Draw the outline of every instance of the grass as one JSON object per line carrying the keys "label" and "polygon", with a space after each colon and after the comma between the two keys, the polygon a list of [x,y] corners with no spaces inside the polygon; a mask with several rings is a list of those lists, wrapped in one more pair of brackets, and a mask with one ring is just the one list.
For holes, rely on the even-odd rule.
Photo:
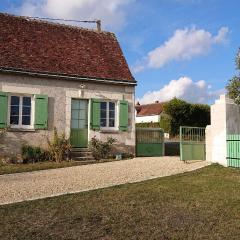
{"label": "grass", "polygon": [[224,168],[215,164],[193,172],[137,183],[82,193],[69,195],[3,206],[0,206],[0,239],[18,239],[31,240],[46,239],[50,240],[57,239],[102,239],[106,240],[111,239],[123,240],[130,239],[155,239],[159,240],[176,239],[239,239],[240,233],[240,170]]}
{"label": "grass", "polygon": [[24,172],[28,172],[40,170],[51,169],[68,167],[80,165],[80,163],[76,161],[63,161],[59,163],[58,163],[51,161],[46,161],[44,162],[35,163],[23,164],[1,164],[0,162],[0,175],[7,174]]}

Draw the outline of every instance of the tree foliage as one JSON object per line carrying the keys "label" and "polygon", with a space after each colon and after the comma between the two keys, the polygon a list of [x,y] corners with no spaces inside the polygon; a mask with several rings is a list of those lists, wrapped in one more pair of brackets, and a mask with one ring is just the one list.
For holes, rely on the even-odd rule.
{"label": "tree foliage", "polygon": [[[229,81],[226,87],[228,94],[228,96],[232,99],[238,104],[240,104],[240,77],[238,72],[238,75],[233,76],[233,78],[229,80]],[[239,73],[240,67],[240,49],[239,49],[235,60],[236,68],[238,71]]]}
{"label": "tree foliage", "polygon": [[170,134],[174,136],[179,134],[179,130],[180,126],[185,126],[204,127],[211,123],[210,122],[210,109],[209,105],[201,104],[194,104],[188,103],[185,101],[175,98],[170,101],[164,104],[164,112],[170,116]]}

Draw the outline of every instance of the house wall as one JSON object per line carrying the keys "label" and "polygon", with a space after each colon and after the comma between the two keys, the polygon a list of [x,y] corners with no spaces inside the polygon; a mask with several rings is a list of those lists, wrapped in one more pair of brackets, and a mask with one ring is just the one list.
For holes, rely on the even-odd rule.
{"label": "house wall", "polygon": [[160,120],[160,115],[154,115],[150,116],[137,116],[136,119],[136,123],[155,122],[159,122]]}
{"label": "house wall", "polygon": [[227,166],[227,135],[232,134],[240,134],[240,107],[231,100],[224,95],[221,95],[219,100],[216,100],[215,104],[211,106],[211,125],[207,126],[206,131],[206,160],[211,162],[218,163],[224,166]]}
{"label": "house wall", "polygon": [[[44,147],[46,146],[46,137],[50,137],[54,127],[58,128],[59,134],[64,132],[68,137],[70,133],[71,109],[71,98],[76,98],[89,99],[94,98],[114,100],[119,100],[126,99],[129,103],[129,127],[127,132],[113,131],[115,132],[105,132],[89,130],[89,139],[95,136],[102,140],[106,140],[109,135],[117,139],[116,150],[135,153],[135,107],[134,109],[135,98],[134,94],[135,88],[132,86],[127,86],[104,84],[66,80],[42,78],[5,74],[0,74],[0,90],[2,91],[16,93],[41,94],[45,94],[49,96],[48,125],[48,130],[12,131],[8,131],[0,144],[4,154],[15,154],[20,153],[21,147],[24,144],[29,144]],[[84,89],[79,86],[82,84],[86,85]]]}

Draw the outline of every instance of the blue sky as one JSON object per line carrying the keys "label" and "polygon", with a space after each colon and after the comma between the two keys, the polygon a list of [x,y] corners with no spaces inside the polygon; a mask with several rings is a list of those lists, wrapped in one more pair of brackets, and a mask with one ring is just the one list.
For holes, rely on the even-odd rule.
{"label": "blue sky", "polygon": [[227,82],[236,72],[234,62],[235,55],[240,45],[240,34],[239,30],[240,16],[239,12],[240,6],[240,0],[147,0],[91,0],[91,2],[84,0],[62,0],[60,5],[58,0],[1,0],[0,11],[23,15],[55,17],[77,19],[102,19],[104,29],[115,32],[122,47],[123,51],[137,81],[136,96],[140,102],[145,103],[157,100],[165,101],[175,96],[194,102],[212,103],[224,89]]}

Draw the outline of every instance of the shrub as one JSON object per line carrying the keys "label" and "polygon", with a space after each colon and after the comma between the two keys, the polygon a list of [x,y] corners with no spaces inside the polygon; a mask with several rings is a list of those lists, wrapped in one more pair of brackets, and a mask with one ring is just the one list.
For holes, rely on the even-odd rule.
{"label": "shrub", "polygon": [[166,114],[162,114],[161,117],[159,125],[160,128],[164,130],[165,133],[169,133],[171,128],[171,118],[170,116]]}
{"label": "shrub", "polygon": [[44,161],[49,160],[49,154],[48,152],[44,150],[39,147],[32,146],[28,145],[24,145],[22,148],[22,157],[23,163],[32,163]]}
{"label": "shrub", "polygon": [[176,98],[175,98],[170,101],[164,104],[163,106],[164,112],[170,116],[171,117],[170,122],[170,135],[175,136],[179,134],[180,125],[181,126],[189,126],[202,127],[206,127],[209,123],[210,125],[210,109],[209,105],[201,104],[192,104]]}
{"label": "shrub", "polygon": [[160,127],[159,122],[145,122],[141,123],[136,123],[136,128],[159,128]]}
{"label": "shrub", "polygon": [[0,156],[0,167],[1,165],[10,164],[17,164],[22,163],[22,158],[21,154],[17,154],[9,153],[8,154],[4,154]]}
{"label": "shrub", "polygon": [[1,139],[6,131],[6,129],[0,129],[0,139]]}
{"label": "shrub", "polygon": [[48,137],[47,140],[48,146],[48,150],[52,160],[56,162],[60,162],[69,158],[69,155],[71,147],[69,139],[67,139],[64,133],[60,135],[58,133],[56,128],[54,128],[53,137],[51,141]]}
{"label": "shrub", "polygon": [[134,155],[131,153],[123,153],[122,155],[122,159],[130,159],[134,158]]}
{"label": "shrub", "polygon": [[99,140],[95,137],[93,137],[90,142],[90,148],[92,152],[93,156],[96,160],[105,159],[110,155],[112,150],[112,146],[116,141],[116,139],[109,137],[106,142]]}

